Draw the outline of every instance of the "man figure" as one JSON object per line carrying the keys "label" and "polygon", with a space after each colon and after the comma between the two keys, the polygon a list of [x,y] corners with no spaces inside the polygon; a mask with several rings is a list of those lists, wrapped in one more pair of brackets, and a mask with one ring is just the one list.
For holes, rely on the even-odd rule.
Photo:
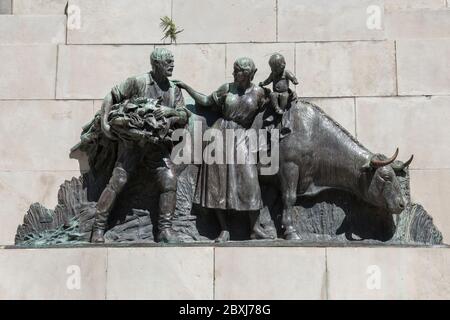
{"label": "man figure", "polygon": [[164,144],[151,146],[145,149],[138,143],[118,139],[111,131],[108,118],[112,106],[125,100],[138,97],[143,97],[160,100],[161,107],[154,112],[155,118],[170,117],[177,117],[177,123],[183,125],[187,123],[189,114],[184,105],[184,101],[181,90],[169,81],[168,77],[172,75],[174,64],[173,54],[165,48],[157,48],[150,55],[152,71],[142,75],[129,78],[119,85],[114,87],[104,99],[101,110],[100,117],[101,128],[104,135],[113,140],[118,140],[118,153],[112,176],[97,202],[95,220],[92,233],[91,242],[98,243],[104,243],[104,234],[108,218],[118,195],[123,189],[129,179],[130,175],[144,157],[145,150],[145,160],[152,170],[160,193],[159,202],[158,235],[156,240],[164,242],[172,242],[176,240],[171,232],[172,220],[176,202],[176,179],[170,157],[170,147]]}

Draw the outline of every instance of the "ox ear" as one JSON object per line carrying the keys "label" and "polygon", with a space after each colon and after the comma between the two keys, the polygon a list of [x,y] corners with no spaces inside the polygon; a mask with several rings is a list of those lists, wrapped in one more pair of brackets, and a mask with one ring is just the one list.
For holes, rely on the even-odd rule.
{"label": "ox ear", "polygon": [[370,160],[368,161],[363,165],[362,166],[360,169],[362,171],[369,171],[374,169],[371,164],[371,161]]}
{"label": "ox ear", "polygon": [[378,168],[374,164],[375,161],[384,159],[386,158],[384,155],[380,154],[373,154],[364,164],[361,168],[361,171],[373,171]]}
{"label": "ox ear", "polygon": [[415,155],[411,155],[411,157],[405,162],[404,163],[400,161],[396,161],[392,164],[392,168],[397,172],[406,171],[406,167],[407,169],[413,160],[414,156]]}

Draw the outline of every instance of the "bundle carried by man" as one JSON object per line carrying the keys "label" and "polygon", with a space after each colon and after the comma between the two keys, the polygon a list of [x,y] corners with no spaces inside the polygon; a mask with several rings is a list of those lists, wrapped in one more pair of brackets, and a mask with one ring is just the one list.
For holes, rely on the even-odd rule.
{"label": "bundle carried by man", "polygon": [[120,139],[131,141],[139,141],[155,143],[163,142],[170,138],[171,134],[171,123],[173,119],[163,117],[159,118],[155,117],[154,112],[160,107],[159,100],[142,97],[126,100],[113,106],[111,111],[108,116],[108,121],[111,127],[111,132]]}

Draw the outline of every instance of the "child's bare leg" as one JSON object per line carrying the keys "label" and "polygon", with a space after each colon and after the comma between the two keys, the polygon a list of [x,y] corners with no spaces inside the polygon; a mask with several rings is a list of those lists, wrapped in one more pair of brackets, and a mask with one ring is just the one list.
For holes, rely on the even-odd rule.
{"label": "child's bare leg", "polygon": [[279,93],[280,107],[280,108],[283,112],[283,118],[282,116],[281,124],[280,137],[284,137],[292,131],[288,128],[290,127],[289,122],[290,122],[289,117],[289,112],[284,112],[286,111],[289,97],[289,93],[288,91],[281,93]]}
{"label": "child's bare leg", "polygon": [[279,106],[281,110],[285,111],[288,103],[289,96],[289,92],[287,90],[286,92],[278,93],[279,97]]}
{"label": "child's bare leg", "polygon": [[275,92],[271,92],[270,95],[272,105],[275,111],[279,114],[281,114],[283,112],[280,108],[278,100],[279,96],[279,93]]}

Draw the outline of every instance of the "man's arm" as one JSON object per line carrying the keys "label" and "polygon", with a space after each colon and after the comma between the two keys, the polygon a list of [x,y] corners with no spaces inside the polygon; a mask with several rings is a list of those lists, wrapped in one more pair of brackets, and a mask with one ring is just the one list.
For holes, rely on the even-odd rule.
{"label": "man's arm", "polygon": [[110,130],[110,126],[108,122],[108,116],[111,110],[112,105],[114,104],[113,99],[113,97],[111,93],[107,93],[109,94],[104,98],[101,109],[101,119],[100,124],[101,122],[101,128],[104,134],[110,139],[115,139]]}
{"label": "man's arm", "polygon": [[110,139],[115,139],[110,130],[110,126],[108,122],[108,117],[110,112],[113,105],[121,102],[132,97],[136,90],[136,82],[134,78],[130,78],[118,85],[113,87],[111,91],[107,94],[103,101],[101,109],[101,125],[103,133]]}

